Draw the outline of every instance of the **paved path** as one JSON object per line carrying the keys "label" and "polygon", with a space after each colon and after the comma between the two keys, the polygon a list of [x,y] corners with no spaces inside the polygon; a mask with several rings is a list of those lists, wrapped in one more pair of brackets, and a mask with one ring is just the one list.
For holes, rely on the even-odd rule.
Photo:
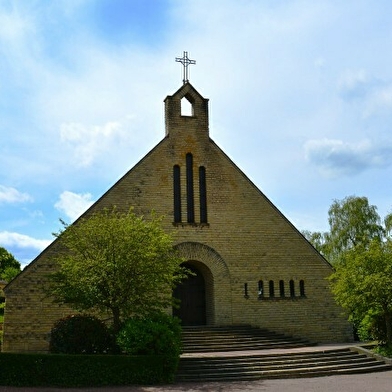
{"label": "paved path", "polygon": [[384,372],[359,375],[347,375],[323,377],[295,379],[268,380],[245,382],[230,382],[224,383],[220,382],[198,383],[190,383],[155,387],[121,387],[99,388],[84,388],[80,389],[70,388],[65,389],[57,388],[28,388],[0,387],[0,392],[167,392],[193,392],[197,391],[206,392],[307,392],[392,392],[392,371]]}

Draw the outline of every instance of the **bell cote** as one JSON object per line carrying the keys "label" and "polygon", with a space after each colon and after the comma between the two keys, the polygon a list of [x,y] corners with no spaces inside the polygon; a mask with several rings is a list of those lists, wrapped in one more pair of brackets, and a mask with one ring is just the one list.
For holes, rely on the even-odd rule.
{"label": "bell cote", "polygon": [[209,137],[208,103],[208,99],[203,98],[189,82],[186,82],[178,91],[171,96],[167,96],[164,101],[165,105],[165,120],[166,136],[173,137],[180,136],[185,136],[189,134],[193,134],[199,138]]}

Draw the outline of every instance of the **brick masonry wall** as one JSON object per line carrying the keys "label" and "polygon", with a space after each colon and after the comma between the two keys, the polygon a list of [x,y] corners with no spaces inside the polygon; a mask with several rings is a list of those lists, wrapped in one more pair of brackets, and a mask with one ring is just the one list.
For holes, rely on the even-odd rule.
{"label": "brick masonry wall", "polygon": [[[164,228],[175,235],[175,242],[181,254],[199,269],[206,281],[207,323],[213,325],[250,324],[306,338],[316,342],[342,342],[352,340],[352,330],[341,309],[336,305],[329,290],[326,278],[332,273],[331,267],[313,248],[269,200],[238,168],[209,137],[208,122],[208,102],[188,83],[165,100],[166,137],[92,206],[85,216],[94,211],[114,205],[125,210],[133,206],[136,213],[146,215],[152,210],[164,216]],[[53,271],[52,258],[57,246],[56,242],[46,250],[15,280],[6,289],[6,306],[3,351],[47,351],[50,328],[56,320],[73,312],[68,308],[54,304],[42,291],[49,272]],[[185,159],[187,152],[193,155],[195,224],[186,224],[186,170]],[[181,178],[182,223],[174,225],[173,184],[173,165],[180,166]],[[203,165],[206,170],[207,206],[208,224],[199,225],[199,193],[198,170]],[[279,280],[284,280],[286,295],[289,296],[289,280],[295,281],[296,297],[279,298]],[[181,99],[185,96],[193,103],[194,116],[181,116]],[[268,298],[268,283],[272,279],[275,284],[275,299]],[[265,296],[258,299],[258,281],[263,280]],[[306,296],[299,297],[299,281],[304,280]],[[244,284],[248,285],[248,298],[244,297]]]}

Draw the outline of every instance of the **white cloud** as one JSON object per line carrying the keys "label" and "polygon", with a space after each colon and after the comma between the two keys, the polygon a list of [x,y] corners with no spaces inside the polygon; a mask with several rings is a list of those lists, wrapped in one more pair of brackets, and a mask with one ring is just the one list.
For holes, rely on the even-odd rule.
{"label": "white cloud", "polygon": [[310,140],[306,142],[304,146],[306,159],[311,163],[316,165],[320,169],[322,173],[329,177],[334,177],[350,175],[355,175],[368,169],[385,167],[392,164],[392,143],[381,145],[374,145],[368,140],[364,140],[356,144],[345,143],[341,140],[331,139],[322,139],[320,140]]}
{"label": "white cloud", "polygon": [[3,247],[31,248],[41,251],[47,247],[52,241],[50,240],[41,240],[30,237],[30,236],[14,232],[2,231],[0,234],[0,245]]}
{"label": "white cloud", "polygon": [[367,100],[366,107],[363,116],[366,118],[373,115],[384,115],[391,116],[392,102],[392,83],[384,83],[374,90]]}
{"label": "white cloud", "polygon": [[9,13],[0,13],[0,39],[6,41],[10,41],[14,42],[22,38],[28,25],[25,20],[21,17],[21,15],[14,11]]}
{"label": "white cloud", "polygon": [[88,193],[83,194],[79,194],[68,191],[64,191],[60,196],[59,202],[56,202],[55,207],[60,211],[66,214],[70,219],[75,220],[93,204],[92,195]]}
{"label": "white cloud", "polygon": [[104,152],[110,150],[111,146],[119,139],[121,140],[125,135],[123,129],[122,124],[118,122],[108,122],[101,126],[85,126],[80,123],[62,123],[60,129],[60,133],[61,141],[68,144],[73,150],[74,159],[78,166],[89,166],[94,160],[98,156]]}
{"label": "white cloud", "polygon": [[358,70],[348,70],[343,73],[338,82],[338,89],[341,96],[346,99],[352,99],[364,96],[368,91],[370,87],[370,80],[364,69]]}
{"label": "white cloud", "polygon": [[20,192],[16,189],[12,187],[8,187],[1,185],[0,186],[0,203],[19,203],[28,202],[33,200],[31,196],[29,194]]}
{"label": "white cloud", "polygon": [[350,70],[343,73],[338,82],[338,88],[339,94],[344,100],[351,101],[356,100],[361,103],[362,117],[366,119],[372,116],[391,116],[392,102],[392,83],[387,80],[382,80],[368,74],[369,73],[362,69],[357,71]]}

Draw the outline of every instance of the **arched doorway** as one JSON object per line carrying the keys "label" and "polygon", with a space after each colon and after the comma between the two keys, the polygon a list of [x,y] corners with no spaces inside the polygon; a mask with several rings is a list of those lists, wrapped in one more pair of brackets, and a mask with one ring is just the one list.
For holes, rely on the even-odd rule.
{"label": "arched doorway", "polygon": [[185,266],[194,273],[177,286],[174,290],[173,294],[175,298],[180,300],[180,304],[179,308],[173,308],[173,315],[178,317],[182,320],[182,325],[187,326],[206,325],[206,289],[205,280],[203,274],[193,265],[186,263]]}

